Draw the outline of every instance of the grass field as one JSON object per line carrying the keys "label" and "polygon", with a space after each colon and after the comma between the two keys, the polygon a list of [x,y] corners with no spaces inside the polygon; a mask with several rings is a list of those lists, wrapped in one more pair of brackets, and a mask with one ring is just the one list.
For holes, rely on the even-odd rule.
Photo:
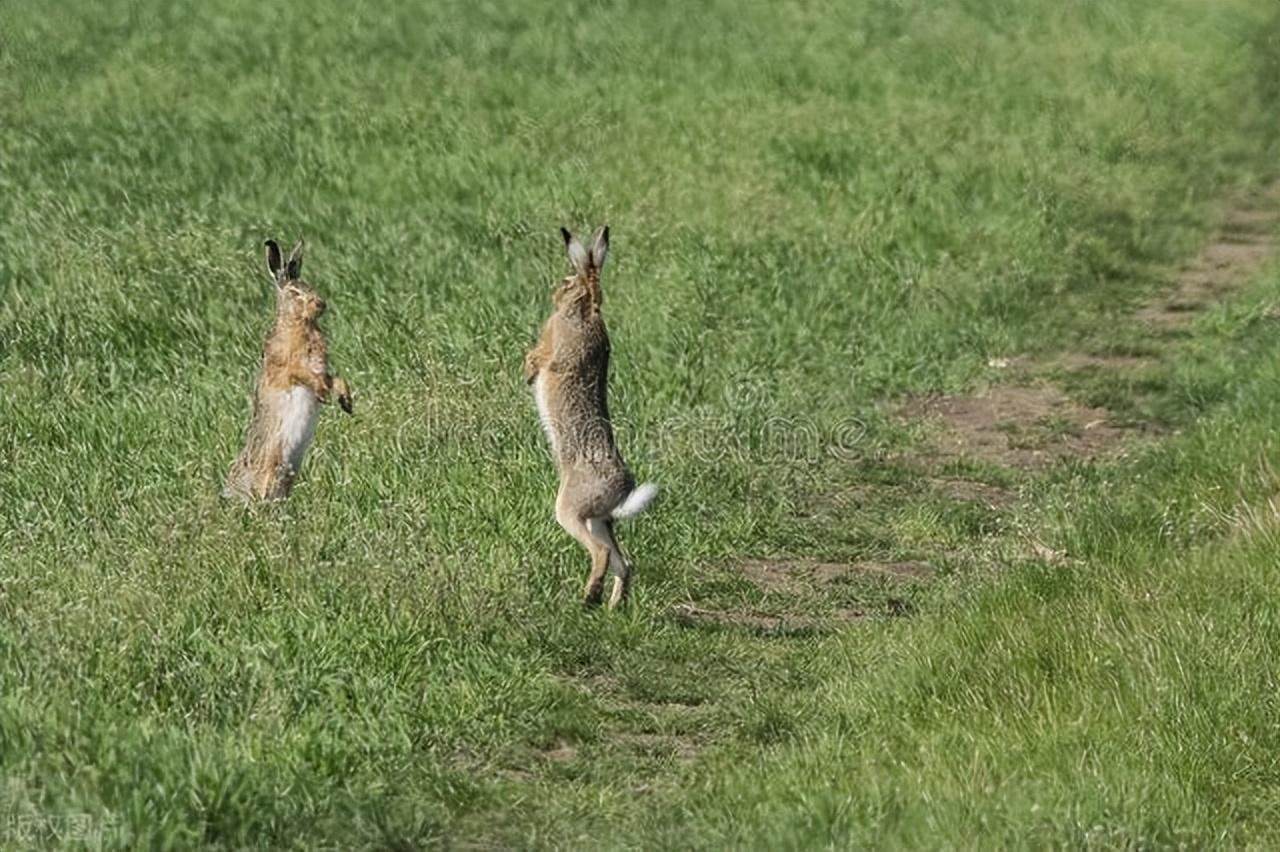
{"label": "grass field", "polygon": [[[1182,320],[1143,322],[1198,254],[1211,267],[1214,235],[1279,173],[1280,16],[1266,0],[1039,0],[477,3],[204,2],[10,2],[0,25],[0,848],[421,848],[1274,847],[1280,844],[1280,602],[1279,267],[1258,261],[1211,273],[1233,278]],[[613,343],[611,400],[625,457],[663,496],[620,534],[638,569],[625,612],[584,611],[577,602],[587,559],[551,517],[556,478],[519,367],[567,267],[556,229],[607,223],[614,232],[604,302]],[[248,513],[217,498],[240,443],[272,296],[260,250],[266,237],[308,240],[307,276],[328,299],[332,362],[356,390],[356,417],[328,410],[289,504]],[[948,421],[899,414],[1013,385],[1064,395],[1028,435],[990,424],[1034,464],[942,452]],[[1103,411],[1118,440],[1099,453],[1073,416]]]}

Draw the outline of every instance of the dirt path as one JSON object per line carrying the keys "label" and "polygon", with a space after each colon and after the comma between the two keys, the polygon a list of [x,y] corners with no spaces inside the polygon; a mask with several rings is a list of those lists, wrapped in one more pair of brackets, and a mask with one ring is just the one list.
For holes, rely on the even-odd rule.
{"label": "dirt path", "polygon": [[[902,462],[928,484],[929,497],[969,503],[991,513],[1005,512],[1015,500],[1011,492],[1001,486],[953,474],[956,468],[1002,469],[1014,476],[1035,476],[1071,459],[1085,461],[1120,454],[1140,440],[1158,436],[1164,431],[1154,424],[1119,420],[1109,409],[1081,404],[1044,376],[1063,373],[1118,374],[1146,369],[1156,362],[1148,357],[1065,351],[1041,359],[1029,369],[1008,370],[1012,380],[974,394],[916,397],[899,404],[894,415],[901,423],[923,430],[922,440]],[[671,616],[681,625],[698,628],[743,629],[751,632],[784,635],[830,629],[876,615],[901,615],[910,611],[909,597],[893,590],[926,582],[936,573],[927,562],[900,560],[835,563],[785,556],[741,560],[720,569],[747,582],[757,593],[737,602],[688,601],[673,606]],[[1280,186],[1280,181],[1236,198],[1216,236],[1172,278],[1171,286],[1140,305],[1133,316],[1155,347],[1253,278],[1277,252],[1276,230],[1280,228]],[[1058,562],[1064,556],[1031,539],[1027,547],[1032,558]],[[854,597],[879,603],[851,606],[848,588],[873,593]],[[840,505],[839,495],[828,495],[815,502]],[[858,487],[859,494],[875,486]]]}
{"label": "dirt path", "polygon": [[[1116,453],[1137,438],[1156,436],[1162,431],[1154,424],[1121,422],[1108,409],[1075,403],[1062,389],[1043,379],[1029,383],[1005,383],[978,394],[910,399],[897,412],[905,422],[924,422],[931,430],[919,452],[938,461],[973,460],[1025,471],[1042,471],[1065,459],[1087,460]],[[1170,331],[1184,326],[1253,278],[1276,252],[1275,230],[1280,227],[1280,181],[1263,190],[1241,196],[1227,214],[1218,235],[1172,277],[1171,286],[1140,305],[1134,317],[1150,336],[1154,345]],[[1125,355],[1102,355],[1066,350],[1041,359],[1029,370],[1010,371],[1037,374],[1089,371],[1094,374],[1140,370],[1152,366],[1154,359]]]}
{"label": "dirt path", "polygon": [[1233,290],[1254,276],[1276,252],[1275,231],[1280,221],[1280,181],[1262,190],[1242,197],[1228,213],[1217,237],[1176,276],[1173,287],[1145,303],[1137,312],[1138,319],[1155,332],[1183,327],[1199,313],[1221,300]]}
{"label": "dirt path", "polygon": [[1066,458],[1090,459],[1115,451],[1136,429],[1114,423],[1109,410],[1079,404],[1053,386],[1008,385],[995,387],[979,395],[960,395],[911,399],[899,409],[899,417],[907,422],[927,422],[936,428],[919,453],[937,463],[959,459],[974,460],[1020,470],[1041,471]]}

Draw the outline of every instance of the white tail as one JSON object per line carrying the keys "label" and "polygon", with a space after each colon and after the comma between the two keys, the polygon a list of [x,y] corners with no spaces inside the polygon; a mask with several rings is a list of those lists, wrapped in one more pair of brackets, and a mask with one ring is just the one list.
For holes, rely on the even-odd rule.
{"label": "white tail", "polygon": [[611,513],[612,518],[629,518],[643,512],[658,493],[658,486],[653,483],[645,483],[636,487]]}

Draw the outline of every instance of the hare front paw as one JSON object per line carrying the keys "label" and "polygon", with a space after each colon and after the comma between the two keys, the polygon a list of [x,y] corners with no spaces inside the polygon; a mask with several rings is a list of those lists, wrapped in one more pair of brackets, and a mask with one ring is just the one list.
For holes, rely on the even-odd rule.
{"label": "hare front paw", "polygon": [[531,351],[525,357],[523,367],[523,379],[526,384],[531,384],[536,378],[539,371],[539,366],[535,352]]}
{"label": "hare front paw", "polygon": [[341,409],[348,414],[353,414],[353,401],[351,391],[344,378],[338,377],[334,377],[333,382],[333,388],[337,396],[337,400]]}

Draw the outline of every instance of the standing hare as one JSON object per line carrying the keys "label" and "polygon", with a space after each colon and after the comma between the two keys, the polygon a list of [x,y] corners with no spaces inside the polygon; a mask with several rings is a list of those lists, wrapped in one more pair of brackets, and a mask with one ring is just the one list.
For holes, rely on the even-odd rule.
{"label": "standing hare", "polygon": [[344,379],[329,374],[326,341],[317,323],[327,307],[322,297],[299,277],[304,243],[297,243],[286,262],[277,243],[269,239],[266,243],[266,264],[276,286],[277,304],[274,322],[265,340],[263,359],[256,385],[246,443],[232,467],[221,495],[249,502],[260,499],[273,500],[287,498],[311,439],[319,413],[317,403],[328,402],[332,392],[344,411],[352,413],[351,392]]}
{"label": "standing hare", "polygon": [[561,230],[574,271],[553,292],[554,310],[544,326],[537,344],[524,358],[524,380],[533,386],[536,403],[559,473],[560,484],[556,502],[556,521],[585,548],[591,556],[591,568],[584,592],[584,603],[595,606],[601,600],[606,566],[615,574],[608,607],[616,607],[627,595],[632,567],[622,554],[613,531],[613,519],[633,516],[644,510],[657,492],[655,484],[637,485],[616,447],[607,407],[607,378],[610,347],[601,312],[600,272],[608,253],[608,227],[603,227],[595,232],[589,251],[565,229]]}

